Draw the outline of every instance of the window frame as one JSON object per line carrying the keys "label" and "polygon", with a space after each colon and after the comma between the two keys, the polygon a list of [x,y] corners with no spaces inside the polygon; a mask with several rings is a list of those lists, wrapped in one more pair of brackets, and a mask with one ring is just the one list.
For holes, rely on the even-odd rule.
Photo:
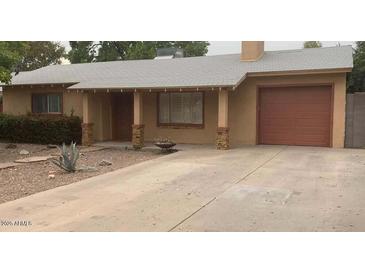
{"label": "window frame", "polygon": [[166,92],[158,92],[157,97],[156,95],[157,101],[157,127],[166,128],[172,128],[176,129],[183,128],[190,128],[201,129],[205,127],[205,91],[175,91],[166,93],[201,93],[202,95],[202,122],[201,124],[187,123],[160,123],[160,95],[164,93]]}
{"label": "window frame", "polygon": [[[61,92],[37,92],[31,94],[31,113],[35,115],[62,115],[63,113],[63,93]],[[59,95],[60,97],[60,112],[34,112],[34,104],[33,106],[34,97],[38,95],[38,96],[40,95],[47,96],[47,107],[49,108],[48,102],[49,102],[48,96],[51,95]]]}

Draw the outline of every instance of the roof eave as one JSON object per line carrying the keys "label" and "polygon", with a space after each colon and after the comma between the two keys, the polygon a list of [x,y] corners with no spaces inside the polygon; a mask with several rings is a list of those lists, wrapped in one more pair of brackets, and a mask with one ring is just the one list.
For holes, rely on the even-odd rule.
{"label": "roof eave", "polygon": [[164,89],[168,90],[175,89],[173,90],[180,89],[201,89],[224,88],[232,88],[236,85],[232,84],[226,84],[224,85],[203,85],[181,86],[141,86],[137,87],[131,86],[110,86],[88,87],[78,87],[74,85],[67,88],[69,90],[103,90],[107,89],[112,90],[118,90],[122,89],[127,90],[164,90]]}
{"label": "roof eave", "polygon": [[257,72],[249,72],[248,71],[247,76],[251,77],[270,76],[292,75],[315,74],[319,74],[338,73],[347,73],[352,71],[352,67],[343,67],[345,68],[340,68],[320,69],[315,69],[299,70],[281,71],[277,71]]}
{"label": "roof eave", "polygon": [[80,83],[78,82],[46,82],[41,82],[37,83],[23,83],[15,84],[9,83],[11,84],[0,83],[0,86],[3,87],[11,87],[28,86],[34,86],[51,85],[74,85]]}

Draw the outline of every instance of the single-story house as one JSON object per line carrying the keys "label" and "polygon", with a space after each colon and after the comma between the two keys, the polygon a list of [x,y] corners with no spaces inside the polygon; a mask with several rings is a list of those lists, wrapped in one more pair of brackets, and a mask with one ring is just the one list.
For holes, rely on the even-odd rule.
{"label": "single-story house", "polygon": [[346,74],[351,71],[353,64],[351,46],[344,46],[277,51],[264,51],[264,41],[247,41],[242,43],[241,53],[224,55],[166,59],[120,61],[49,66],[14,76],[10,85],[3,86],[3,109],[5,113],[17,115],[31,113],[37,113],[75,115],[82,117],[83,144],[89,145],[94,142],[110,140],[131,141],[136,148],[143,146],[145,141],[151,141],[159,137],[168,137],[179,143],[205,144],[216,143],[217,149],[228,149],[231,144],[278,144],[319,146],[340,148],[344,146],[345,126]]}

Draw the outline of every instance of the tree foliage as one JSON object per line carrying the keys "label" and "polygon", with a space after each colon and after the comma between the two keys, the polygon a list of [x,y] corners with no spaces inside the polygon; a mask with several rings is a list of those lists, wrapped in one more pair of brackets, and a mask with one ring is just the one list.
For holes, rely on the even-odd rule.
{"label": "tree foliage", "polygon": [[209,43],[205,41],[175,41],[177,42],[173,42],[173,46],[176,47],[184,49],[185,55],[187,57],[201,56],[205,55],[208,51],[208,49]]}
{"label": "tree foliage", "polygon": [[304,48],[318,48],[322,47],[322,43],[319,41],[305,41],[303,45]]}
{"label": "tree foliage", "polygon": [[59,42],[45,41],[31,41],[29,42],[23,42],[27,44],[25,50],[22,60],[18,64],[16,68],[17,71],[29,71],[33,70],[50,65],[61,64],[61,58],[65,56],[65,49]]}
{"label": "tree foliage", "polygon": [[0,82],[6,83],[6,84],[10,83],[11,79],[11,74],[15,69],[16,65],[21,61],[26,47],[26,44],[23,42],[14,42],[0,41]]}
{"label": "tree foliage", "polygon": [[70,41],[69,43],[71,47],[71,50],[69,51],[67,56],[71,63],[89,63],[94,61],[95,60],[96,52],[97,45],[92,42],[94,41]]}
{"label": "tree foliage", "polygon": [[0,81],[6,83],[10,83],[11,79],[11,73],[14,72],[27,71],[36,69],[53,64],[57,64],[61,63],[61,59],[65,53],[65,48],[57,42],[45,41],[9,41],[5,42],[0,42]]}
{"label": "tree foliage", "polygon": [[354,52],[353,59],[353,68],[352,72],[348,74],[348,91],[353,92],[365,92],[365,41],[360,41],[356,42],[356,48]]}
{"label": "tree foliage", "polygon": [[106,61],[125,60],[129,59],[127,57],[128,53],[131,49],[136,47],[137,42],[129,41],[100,41],[99,46],[100,44],[100,46],[96,60],[96,61],[101,62]]}
{"label": "tree foliage", "polygon": [[[197,56],[201,56],[207,54],[209,43],[204,41],[102,41],[95,43],[78,41],[74,41],[69,43],[72,49],[69,54],[70,63],[93,62],[93,61],[100,62],[105,61],[126,60],[149,59],[153,59],[156,55],[157,48],[175,47],[184,49],[185,55],[186,57]],[[81,56],[84,58],[74,58],[75,52],[77,52],[77,56]],[[96,48],[98,53],[96,57]]]}

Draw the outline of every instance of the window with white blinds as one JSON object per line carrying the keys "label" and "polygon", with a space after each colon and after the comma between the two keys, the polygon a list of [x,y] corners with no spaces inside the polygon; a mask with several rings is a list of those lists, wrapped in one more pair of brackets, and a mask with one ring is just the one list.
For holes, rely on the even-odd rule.
{"label": "window with white blinds", "polygon": [[203,92],[178,92],[176,93],[159,93],[159,124],[176,124],[203,125]]}

